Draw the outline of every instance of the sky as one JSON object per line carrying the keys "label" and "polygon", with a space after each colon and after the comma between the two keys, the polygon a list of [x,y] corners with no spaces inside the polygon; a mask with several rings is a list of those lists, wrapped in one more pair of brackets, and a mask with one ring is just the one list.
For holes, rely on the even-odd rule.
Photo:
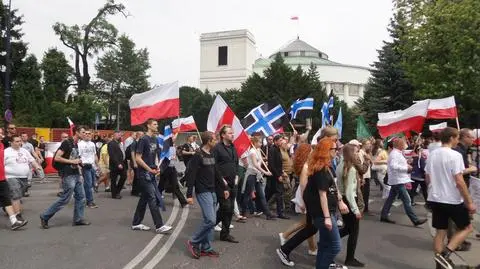
{"label": "sky", "polygon": [[[248,29],[255,37],[258,54],[267,57],[297,36],[328,55],[330,60],[350,65],[369,66],[377,59],[377,49],[381,48],[383,40],[390,40],[387,29],[392,12],[392,0],[386,0],[240,0],[116,0],[125,5],[130,16],[126,18],[121,15],[108,17],[121,33],[125,33],[135,42],[138,48],[147,48],[150,54],[150,80],[151,85],[167,83],[178,80],[180,85],[199,87],[200,45],[199,39],[201,33],[241,29]],[[100,0],[14,0],[11,5],[24,15],[24,39],[29,45],[29,52],[35,54],[40,60],[47,49],[55,47],[65,52],[70,61],[73,53],[62,44],[53,31],[52,26],[55,22],[62,22],[68,25],[88,23],[106,1]],[[299,21],[290,20],[291,16],[299,16]]]}

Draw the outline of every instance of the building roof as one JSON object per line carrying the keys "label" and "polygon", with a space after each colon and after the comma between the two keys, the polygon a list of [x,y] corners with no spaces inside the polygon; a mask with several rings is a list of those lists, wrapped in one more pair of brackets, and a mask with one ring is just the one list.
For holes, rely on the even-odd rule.
{"label": "building roof", "polygon": [[301,40],[297,37],[298,38],[292,41],[291,41],[281,48],[276,52],[272,54],[269,58],[274,58],[276,54],[280,52],[283,56],[285,53],[290,54],[299,54],[303,52],[305,54],[306,52],[307,57],[312,57],[323,58],[328,59],[328,55],[324,53],[302,40]]}
{"label": "building roof", "polygon": [[[327,59],[321,58],[308,57],[304,57],[298,56],[300,57],[283,57],[285,64],[291,66],[295,67],[299,65],[303,66],[312,64],[316,65],[333,66],[339,66],[357,68],[361,69],[370,70],[370,68],[359,66],[343,64],[331,61]],[[275,58],[258,58],[255,62],[255,67],[261,67],[268,68]]]}

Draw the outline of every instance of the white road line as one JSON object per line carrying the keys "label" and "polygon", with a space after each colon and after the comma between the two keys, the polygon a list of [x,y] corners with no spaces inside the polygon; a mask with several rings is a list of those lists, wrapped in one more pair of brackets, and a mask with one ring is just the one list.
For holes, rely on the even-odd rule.
{"label": "white road line", "polygon": [[170,249],[176,240],[178,236],[182,230],[188,217],[189,209],[188,207],[183,210],[183,211],[180,219],[174,231],[169,237],[167,241],[158,252],[143,268],[144,269],[153,269],[164,257]]}
{"label": "white road line", "polygon": [[[126,265],[122,268],[125,269],[132,269],[142,262],[164,236],[163,234],[158,234],[154,236],[154,237],[138,255],[134,258]],[[171,226],[173,223],[175,219],[178,214],[179,208],[179,204],[178,200],[175,199],[174,204],[174,206],[171,214],[166,224]]]}

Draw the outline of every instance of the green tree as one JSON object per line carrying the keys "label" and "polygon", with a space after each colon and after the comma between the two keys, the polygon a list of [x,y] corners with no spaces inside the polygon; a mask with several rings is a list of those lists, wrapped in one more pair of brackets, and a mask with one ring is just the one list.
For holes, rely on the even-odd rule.
{"label": "green tree", "polygon": [[377,113],[403,109],[411,106],[414,96],[414,88],[408,79],[402,66],[402,61],[405,57],[401,47],[405,33],[404,23],[405,21],[404,14],[399,10],[391,20],[390,25],[388,29],[393,41],[384,41],[383,46],[378,52],[378,60],[373,63],[371,72],[372,76],[369,80],[365,90],[364,95],[357,103],[360,112],[364,117],[369,127],[376,126],[378,120]]}
{"label": "green tree", "polygon": [[[23,15],[19,15],[18,9],[13,9],[10,13],[10,24],[11,46],[11,60],[10,64],[11,68],[10,79],[10,84],[13,84],[18,76],[19,70],[27,53],[27,44],[22,41],[23,35],[22,26],[24,22]],[[7,15],[8,6],[4,6],[3,1],[0,0],[0,29],[2,33],[5,33],[7,28]],[[0,93],[2,97],[4,93],[5,77],[3,74],[0,77],[1,86],[0,84]],[[6,51],[6,47],[5,38],[0,38],[0,51]],[[6,65],[6,56],[0,56],[0,65],[3,69]],[[4,99],[0,97],[0,102],[3,106]]]}
{"label": "green tree", "polygon": [[[130,123],[130,117],[128,101],[133,94],[143,92],[149,89],[149,84],[148,80],[149,76],[147,72],[150,67],[149,60],[149,55],[147,49],[135,49],[135,43],[124,34],[118,40],[118,47],[107,52],[100,58],[96,64],[97,75],[104,83],[103,89],[97,92],[101,96],[105,96],[107,101],[109,115],[115,114],[120,115],[120,121],[116,121],[119,128],[121,123],[121,128],[128,128]],[[110,116],[108,123],[112,123]]]}
{"label": "green tree", "polygon": [[43,126],[47,117],[45,113],[48,109],[41,85],[41,73],[37,58],[33,55],[29,55],[22,64],[18,70],[17,78],[13,85],[13,109],[15,112],[16,123],[28,126]]}
{"label": "green tree", "polygon": [[187,117],[192,115],[196,122],[197,126],[200,131],[205,131],[209,112],[214,100],[213,96],[207,91],[203,92],[197,88],[193,87],[185,86],[180,87],[180,105],[181,117]]}
{"label": "green tree", "polygon": [[73,68],[69,64],[63,52],[62,52],[55,48],[52,48],[45,52],[40,66],[43,73],[43,88],[45,95],[47,101],[50,102],[54,101],[65,102],[66,97],[67,95],[68,89],[73,81]]}
{"label": "green tree", "polygon": [[120,13],[126,16],[125,12],[125,8],[123,4],[118,4],[113,0],[107,0],[106,4],[102,7],[91,21],[85,25],[80,26],[76,24],[69,27],[63,23],[57,22],[53,27],[55,34],[58,35],[64,45],[73,50],[75,58],[75,71],[74,73],[77,84],[77,89],[82,93],[89,89],[91,85],[90,83],[91,75],[90,77],[88,59],[99,52],[116,44],[118,31],[114,25],[107,20],[107,15],[115,15]]}
{"label": "green tree", "polygon": [[416,88],[415,97],[420,99],[429,98],[440,98],[454,95],[460,112],[460,121],[462,125],[472,127],[474,123],[473,118],[480,113],[480,44],[479,40],[480,32],[480,1],[475,0],[453,1],[444,0],[430,1],[423,1],[415,0],[403,1],[397,0],[397,4],[400,9],[408,11],[407,22],[407,34],[402,49],[404,54],[409,56],[403,59],[403,64],[409,77]]}

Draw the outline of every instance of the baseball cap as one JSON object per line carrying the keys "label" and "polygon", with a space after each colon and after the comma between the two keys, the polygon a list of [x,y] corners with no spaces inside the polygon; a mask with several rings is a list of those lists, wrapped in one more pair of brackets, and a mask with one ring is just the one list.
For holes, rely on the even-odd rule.
{"label": "baseball cap", "polygon": [[355,146],[360,146],[363,144],[358,141],[359,140],[354,139],[352,140],[351,140],[347,143]]}

